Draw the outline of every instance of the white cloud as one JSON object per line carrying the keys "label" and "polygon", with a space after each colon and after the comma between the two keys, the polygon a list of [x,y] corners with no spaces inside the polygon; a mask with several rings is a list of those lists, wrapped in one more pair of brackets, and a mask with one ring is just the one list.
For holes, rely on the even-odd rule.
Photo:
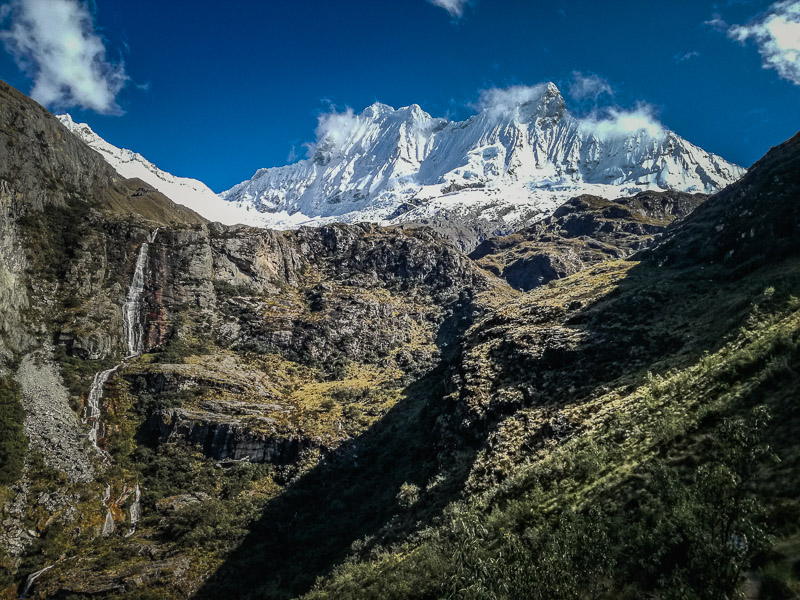
{"label": "white cloud", "polygon": [[359,125],[359,119],[351,107],[347,107],[344,112],[337,112],[333,107],[329,113],[321,114],[318,118],[318,124],[316,130],[316,142],[305,144],[308,156],[313,156],[318,150],[323,152],[330,153],[340,149]]}
{"label": "white cloud", "polygon": [[455,19],[460,19],[463,15],[464,9],[468,3],[468,0],[426,0],[431,4],[444,9]]}
{"label": "white cloud", "polygon": [[604,94],[612,95],[615,93],[607,80],[595,74],[589,74],[585,75],[578,71],[573,71],[572,80],[569,86],[569,95],[574,99],[579,101],[581,100],[590,99],[596,102],[600,96]]}
{"label": "white cloud", "polygon": [[663,136],[665,128],[656,117],[653,107],[640,102],[634,110],[628,111],[616,108],[606,108],[601,113],[596,112],[581,120],[581,129],[594,134],[599,138],[607,138],[622,137],[639,132],[643,132],[654,138],[659,138]]}
{"label": "white cloud", "polygon": [[734,25],[728,31],[729,37],[742,43],[749,39],[755,40],[765,68],[777,70],[779,76],[800,86],[800,0],[783,0],[772,5],[765,14],[747,25]]}
{"label": "white cloud", "polygon": [[107,59],[103,39],[95,32],[93,18],[86,4],[79,0],[13,0],[5,11],[5,18],[11,17],[11,27],[0,33],[0,37],[21,68],[33,78],[31,97],[46,106],[62,109],[77,106],[103,113],[121,113],[115,97],[128,80],[123,64],[113,64]]}
{"label": "white cloud", "polygon": [[471,108],[480,111],[487,111],[497,113],[505,113],[510,112],[523,105],[530,102],[538,102],[551,84],[545,83],[532,86],[517,85],[506,88],[492,88],[480,91],[478,102],[470,105]]}

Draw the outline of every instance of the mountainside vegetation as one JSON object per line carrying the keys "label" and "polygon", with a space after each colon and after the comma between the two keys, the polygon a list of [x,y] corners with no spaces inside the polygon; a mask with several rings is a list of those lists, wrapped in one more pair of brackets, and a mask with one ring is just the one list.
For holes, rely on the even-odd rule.
{"label": "mountainside vegetation", "polygon": [[[626,199],[575,198],[533,228],[484,242],[470,257],[426,226],[337,225],[283,232],[209,223],[138,181],[122,179],[42,108],[4,84],[0,94],[0,292],[0,598],[113,599],[234,598],[465,598],[470,599],[563,598],[788,599],[800,596],[800,410],[800,134],[773,150],[739,182],[712,196],[650,192]],[[131,283],[138,264],[142,272],[141,355],[129,351]],[[99,417],[91,409],[100,392]]]}

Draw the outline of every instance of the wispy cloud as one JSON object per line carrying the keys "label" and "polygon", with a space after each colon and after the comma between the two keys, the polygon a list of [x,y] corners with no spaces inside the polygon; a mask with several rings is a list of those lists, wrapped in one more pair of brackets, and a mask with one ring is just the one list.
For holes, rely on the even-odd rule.
{"label": "wispy cloud", "polygon": [[724,21],[719,13],[714,13],[711,19],[704,21],[704,25],[709,27],[718,31],[727,31],[730,25],[725,21]]}
{"label": "wispy cloud", "polygon": [[10,27],[0,32],[0,37],[18,64],[33,80],[30,96],[45,106],[61,109],[77,106],[103,113],[121,113],[115,97],[128,81],[123,64],[109,62],[103,40],[96,32],[93,18],[86,4],[79,0],[12,0],[0,14],[4,22],[10,18]]}
{"label": "wispy cloud", "polygon": [[702,55],[699,51],[690,51],[688,52],[681,52],[677,53],[674,57],[675,62],[678,63],[684,62],[693,58],[696,58]]}
{"label": "wispy cloud", "polygon": [[729,37],[744,44],[749,38],[755,41],[762,58],[764,68],[775,69],[780,77],[790,81],[796,85],[800,85],[800,0],[784,0],[774,4],[762,15],[746,25],[733,25],[728,31]]}
{"label": "wispy cloud", "polygon": [[625,110],[612,107],[596,111],[581,120],[581,128],[585,131],[592,133],[601,139],[606,138],[623,137],[637,133],[642,132],[654,138],[659,138],[664,135],[665,128],[655,115],[655,110],[651,105],[644,103],[639,103],[634,110]]}
{"label": "wispy cloud", "polygon": [[578,71],[573,71],[572,79],[569,85],[568,92],[571,98],[578,101],[590,99],[596,102],[602,94],[614,95],[613,89],[607,80],[595,74],[584,74]]}
{"label": "wispy cloud", "polygon": [[463,15],[465,7],[469,4],[469,0],[426,0],[431,4],[444,9],[455,19],[460,19]]}

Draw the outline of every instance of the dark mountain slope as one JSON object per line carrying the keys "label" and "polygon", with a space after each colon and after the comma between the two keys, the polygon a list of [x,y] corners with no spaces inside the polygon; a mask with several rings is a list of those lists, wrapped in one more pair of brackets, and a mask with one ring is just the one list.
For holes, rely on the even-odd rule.
{"label": "dark mountain slope", "polygon": [[653,260],[665,265],[723,264],[728,269],[743,273],[795,252],[800,244],[800,133],[775,148],[754,164],[745,176],[735,185],[730,186],[715,196],[715,201],[701,207],[690,215],[681,225],[670,230],[651,253]]}

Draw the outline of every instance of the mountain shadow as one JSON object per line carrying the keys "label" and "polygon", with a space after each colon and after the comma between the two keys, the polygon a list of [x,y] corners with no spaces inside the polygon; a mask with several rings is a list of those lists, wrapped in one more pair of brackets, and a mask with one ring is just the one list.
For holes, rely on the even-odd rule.
{"label": "mountain shadow", "polygon": [[[411,532],[419,520],[430,520],[460,492],[477,446],[463,447],[457,463],[441,464],[432,435],[441,410],[441,399],[445,391],[444,378],[457,351],[458,342],[472,322],[473,304],[466,300],[440,326],[436,340],[443,359],[434,370],[406,387],[402,398],[384,417],[363,434],[335,451],[269,503],[242,543],[207,581],[196,598],[216,598],[232,595],[241,598],[289,598],[306,592],[317,578],[324,575],[347,556],[354,542],[375,537],[390,540]],[[419,499],[412,508],[399,492],[404,485],[418,491]],[[426,487],[443,466],[448,477],[437,480],[436,493],[426,493]]]}
{"label": "mountain shadow", "polygon": [[[207,582],[197,597],[289,598],[306,592],[317,578],[325,575],[348,555],[354,541],[377,538],[384,544],[413,532],[416,522],[429,524],[448,502],[459,497],[474,461],[504,417],[533,404],[557,407],[580,402],[608,386],[632,389],[649,375],[696,363],[700,357],[721,347],[747,320],[757,302],[781,302],[800,291],[797,179],[800,137],[794,138],[756,164],[745,179],[714,197],[683,222],[668,230],[662,242],[639,256],[639,264],[610,261],[554,283],[488,314],[473,325],[461,316],[444,325],[439,345],[451,352],[434,372],[407,387],[405,398],[368,432],[324,461],[270,503],[243,543]],[[425,489],[433,476],[443,472],[449,475],[409,508],[398,493],[403,483]],[[532,438],[533,445],[560,435],[552,423]],[[744,202],[756,218],[738,219]],[[742,243],[741,239],[763,239],[770,236],[770,244]],[[784,182],[778,194],[768,186],[769,180]],[[451,340],[461,339],[454,352]]]}

